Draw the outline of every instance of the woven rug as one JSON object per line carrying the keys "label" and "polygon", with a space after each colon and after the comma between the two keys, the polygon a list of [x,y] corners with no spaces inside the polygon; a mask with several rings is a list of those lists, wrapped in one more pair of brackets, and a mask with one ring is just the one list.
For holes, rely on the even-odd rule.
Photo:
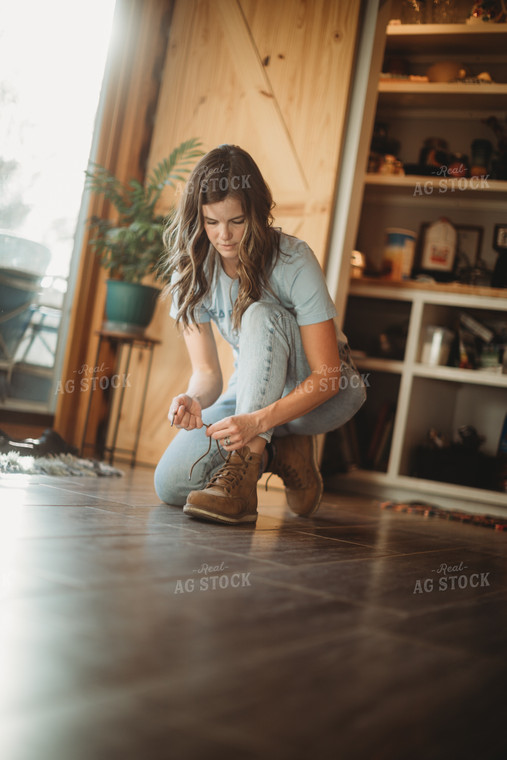
{"label": "woven rug", "polygon": [[0,474],[22,474],[26,475],[39,474],[55,476],[121,477],[123,472],[103,462],[91,459],[83,459],[71,454],[57,454],[40,457],[19,454],[18,452],[11,451],[0,455]]}
{"label": "woven rug", "polygon": [[385,501],[378,504],[381,509],[413,514],[426,518],[436,517],[450,521],[455,521],[501,531],[507,531],[507,518],[503,518],[493,515],[483,515],[441,508],[431,504],[416,501],[402,502]]}

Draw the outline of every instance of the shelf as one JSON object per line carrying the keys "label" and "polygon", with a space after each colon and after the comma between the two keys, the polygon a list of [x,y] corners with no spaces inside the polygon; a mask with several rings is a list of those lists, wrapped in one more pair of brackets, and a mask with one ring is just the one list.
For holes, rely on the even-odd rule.
{"label": "shelf", "polygon": [[390,24],[387,28],[386,48],[390,53],[405,54],[422,52],[432,54],[474,53],[486,50],[488,54],[506,55],[507,24],[410,24],[400,25]]}
{"label": "shelf", "polygon": [[378,89],[379,107],[398,108],[438,109],[455,110],[473,110],[496,111],[504,98],[507,108],[507,84],[503,83],[473,84],[449,83],[420,83],[395,80],[397,81],[379,81]]}
{"label": "shelf", "polygon": [[[502,388],[507,388],[507,375],[481,370],[462,369],[454,367],[426,365],[421,363],[414,363],[412,371],[413,376],[468,384],[472,384]],[[400,374],[410,366],[401,361],[370,357],[353,357],[356,365],[361,370],[368,370]]]}
{"label": "shelf", "polygon": [[404,362],[398,360],[394,360],[365,356],[367,357],[352,357],[358,369],[362,369],[385,372],[400,374],[403,372],[404,366]]}
{"label": "shelf", "polygon": [[415,499],[414,494],[433,504],[475,513],[494,514],[504,517],[507,506],[507,493],[480,489],[467,486],[400,475],[394,477],[386,473],[360,469],[356,469],[349,472],[333,476],[333,481],[342,493],[347,487],[354,492],[361,491],[370,494],[378,500],[384,495],[390,497],[394,492],[400,498]]}
{"label": "shelf", "polygon": [[476,297],[492,299],[498,299],[498,301],[480,302],[476,305],[502,310],[507,310],[507,289],[499,288],[480,287],[453,282],[454,283],[419,282],[414,280],[394,281],[377,278],[357,278],[350,281],[350,294],[376,298],[399,298],[403,300],[412,300],[415,296],[414,291],[422,291],[422,299],[427,302],[445,302],[454,305],[454,303],[446,300],[446,294],[451,294],[460,299],[459,306],[475,308],[476,304],[472,302],[472,297]]}
{"label": "shelf", "polygon": [[402,196],[411,195],[415,197],[428,197],[432,195],[444,195],[448,197],[458,193],[466,193],[466,197],[480,198],[481,196],[488,200],[497,199],[507,200],[507,181],[501,180],[493,180],[486,177],[458,178],[448,178],[435,176],[413,175],[393,175],[367,174],[365,179],[366,188],[388,188],[391,195]]}
{"label": "shelf", "polygon": [[507,389],[507,375],[480,370],[462,369],[444,366],[432,366],[416,363],[413,372],[415,376],[448,381],[468,384],[472,384],[502,388]]}
{"label": "shelf", "polygon": [[[453,324],[464,309],[483,323],[503,323],[507,317],[507,289],[413,280],[395,281],[376,277],[351,279],[344,328],[353,349],[359,349],[355,361],[361,372],[372,372],[367,400],[355,423],[362,464],[369,464],[371,437],[386,402],[393,405],[395,417],[390,440],[387,471],[355,469],[337,477],[338,488],[390,498],[423,498],[440,506],[466,508],[473,512],[503,510],[507,507],[507,493],[411,476],[411,457],[433,426],[451,438],[460,427],[472,425],[485,437],[484,452],[493,457],[507,407],[507,376],[496,372],[427,365],[420,361],[427,326]],[[418,145],[428,135],[459,136],[464,146],[487,134],[494,139],[482,121],[492,114],[502,121],[507,114],[507,23],[498,25],[478,24],[452,24],[388,25],[385,43],[386,56],[406,58],[414,75],[421,73],[435,60],[453,60],[475,72],[490,71],[495,82],[487,83],[460,82],[438,83],[382,76],[376,66],[372,68],[369,86],[377,92],[376,119],[389,125],[391,136],[403,144],[407,156],[416,154]],[[372,267],[380,267],[384,230],[388,227],[406,227],[417,231],[435,215],[455,217],[455,224],[476,224],[483,227],[488,246],[493,234],[492,226],[500,221],[507,205],[507,181],[479,178],[450,178],[439,176],[366,174],[359,178],[362,209],[355,245],[370,255]],[[364,144],[371,145],[372,123],[364,126]],[[391,348],[378,338],[382,333],[393,340]],[[381,358],[389,352],[395,359]],[[384,51],[379,51],[379,66]]]}

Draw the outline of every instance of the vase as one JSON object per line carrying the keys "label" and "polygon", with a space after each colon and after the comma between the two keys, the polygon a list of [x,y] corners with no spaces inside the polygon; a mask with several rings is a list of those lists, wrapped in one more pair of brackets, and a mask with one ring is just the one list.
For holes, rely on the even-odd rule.
{"label": "vase", "polygon": [[117,280],[107,280],[106,311],[106,320],[102,326],[106,329],[117,332],[136,334],[142,334],[151,322],[160,292],[158,288],[151,286]]}

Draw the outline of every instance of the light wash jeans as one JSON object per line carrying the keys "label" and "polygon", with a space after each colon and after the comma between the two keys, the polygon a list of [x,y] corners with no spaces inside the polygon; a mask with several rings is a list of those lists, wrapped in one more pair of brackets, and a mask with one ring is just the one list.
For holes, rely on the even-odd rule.
{"label": "light wash jeans", "polygon": [[[228,416],[251,412],[265,407],[289,393],[311,373],[306,359],[297,322],[294,316],[278,304],[260,300],[249,306],[242,318],[237,367],[226,390],[213,405],[203,411],[203,422],[212,424]],[[207,449],[209,442],[205,427],[190,431],[180,430],[163,455],[155,471],[155,489],[160,499],[167,504],[184,505],[189,491],[202,489],[216,470],[224,463],[214,440],[209,454],[196,465],[189,481],[189,475],[192,465]],[[350,359],[348,344],[339,340],[341,374],[337,394],[302,417],[261,434],[269,442],[272,436],[284,436],[292,434],[320,434],[339,428],[356,413],[366,398],[364,383]]]}

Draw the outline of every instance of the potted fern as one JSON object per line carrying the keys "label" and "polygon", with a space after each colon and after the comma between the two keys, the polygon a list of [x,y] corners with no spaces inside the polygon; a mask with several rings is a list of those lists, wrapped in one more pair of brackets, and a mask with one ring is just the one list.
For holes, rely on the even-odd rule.
{"label": "potted fern", "polygon": [[159,271],[160,258],[163,251],[163,231],[174,209],[164,216],[155,210],[165,187],[174,186],[176,181],[184,181],[195,160],[203,154],[198,141],[194,138],[182,143],[152,169],[144,184],[135,179],[122,182],[107,169],[97,164],[91,164],[91,170],[86,171],[86,188],[95,194],[102,195],[115,209],[117,217],[113,220],[92,216],[87,223],[94,234],[89,243],[109,275],[107,282],[106,311],[107,326],[116,330],[131,332],[143,332],[153,315],[160,289],[142,281],[148,276],[160,278]]}

